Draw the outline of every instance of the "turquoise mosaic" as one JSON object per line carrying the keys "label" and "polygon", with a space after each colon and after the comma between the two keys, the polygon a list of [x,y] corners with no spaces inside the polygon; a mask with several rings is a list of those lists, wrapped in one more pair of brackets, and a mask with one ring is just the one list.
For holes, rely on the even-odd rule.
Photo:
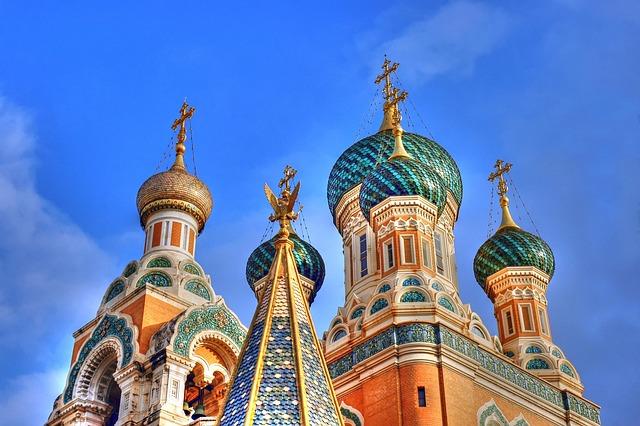
{"label": "turquoise mosaic", "polygon": [[340,411],[340,412],[344,419],[351,421],[355,426],[363,426],[363,425],[358,416],[347,408],[341,406]]}
{"label": "turquoise mosaic", "polygon": [[[300,238],[300,237],[293,233],[288,237],[294,244],[293,252],[298,272],[315,283],[315,288],[310,300],[311,304],[317,292],[321,287],[325,277],[325,267],[324,262],[318,251],[310,244]],[[246,278],[252,290],[256,282],[267,275],[272,264],[275,253],[275,242],[278,236],[274,236],[273,238],[263,243],[254,250],[249,257],[246,267]]]}
{"label": "turquoise mosaic", "polygon": [[147,264],[147,268],[167,268],[172,266],[171,261],[165,257],[157,257],[153,259]]}
{"label": "turquoise mosaic", "polygon": [[437,291],[443,291],[444,289],[444,288],[442,284],[436,281],[434,281],[431,285],[432,288]]}
{"label": "turquoise mosaic", "polygon": [[201,276],[203,275],[199,267],[191,263],[187,263],[181,268],[186,272],[195,275]]}
{"label": "turquoise mosaic", "polygon": [[110,301],[116,297],[120,294],[124,292],[125,288],[125,284],[123,280],[118,280],[111,284],[106,293],[103,299],[103,303],[106,303]]}
{"label": "turquoise mosaic", "polygon": [[575,373],[574,373],[573,369],[566,364],[561,364],[560,369],[562,372],[572,377],[575,377]]}
{"label": "turquoise mosaic", "polygon": [[554,348],[551,353],[552,353],[552,355],[558,358],[563,358],[563,356],[561,352],[557,349]]}
{"label": "turquoise mosaic", "polygon": [[185,284],[184,288],[188,291],[201,297],[206,300],[211,301],[211,294],[207,288],[208,286],[201,282],[196,280],[190,280]]}
{"label": "turquoise mosaic", "polygon": [[443,326],[423,323],[414,323],[410,324],[395,325],[357,345],[351,352],[328,365],[332,379],[338,377],[351,371],[357,364],[382,351],[393,346],[419,342],[445,346],[478,363],[479,367],[501,378],[524,391],[544,400],[563,409],[571,411],[600,424],[599,409],[567,391],[560,391],[542,380],[525,372],[511,363],[484,350],[476,343],[454,332]]}
{"label": "turquoise mosaic", "polygon": [[537,236],[519,228],[507,227],[498,231],[481,246],[474,259],[474,273],[477,281],[484,289],[487,278],[506,267],[525,266],[536,267],[552,277],[555,269],[555,260],[552,252],[547,243]]}
{"label": "turquoise mosaic", "polygon": [[240,349],[246,336],[246,334],[241,324],[229,311],[224,305],[214,305],[194,309],[177,324],[177,328],[178,332],[173,344],[173,350],[178,354],[187,357],[189,356],[189,349],[193,340],[201,332],[207,330],[217,331],[229,338]]}
{"label": "turquoise mosaic", "polygon": [[[363,138],[347,149],[338,159],[331,170],[328,181],[327,194],[329,208],[335,220],[335,207],[345,193],[362,182],[374,169],[378,161],[387,159],[393,153],[394,141],[392,130],[377,133]],[[405,148],[415,159],[423,163],[432,170],[436,172],[457,201],[461,205],[463,189],[460,172],[454,160],[445,149],[435,142],[421,135],[405,132],[402,137]]]}
{"label": "turquoise mosaic", "polygon": [[[478,422],[478,426],[484,426],[495,425],[496,420],[500,426],[509,426],[509,423],[502,413],[495,404],[491,404],[480,414]],[[490,423],[487,423],[488,418],[493,416],[494,422]]]}
{"label": "turquoise mosaic", "polygon": [[73,398],[73,392],[78,375],[83,365],[91,351],[98,346],[106,338],[113,337],[117,339],[121,345],[123,350],[121,358],[120,369],[131,362],[134,351],[134,346],[133,331],[127,324],[126,319],[107,314],[99,323],[94,330],[90,337],[82,347],[78,354],[76,361],[70,371],[64,393],[64,402],[67,403]]}
{"label": "turquoise mosaic", "polygon": [[380,294],[385,293],[391,290],[391,286],[390,285],[385,283],[379,288],[378,293]]}
{"label": "turquoise mosaic", "polygon": [[438,304],[448,310],[455,313],[455,308],[449,299],[445,297],[440,297],[438,300]]}
{"label": "turquoise mosaic", "polygon": [[359,206],[366,220],[370,220],[370,211],[383,201],[392,196],[407,196],[414,195],[421,196],[436,206],[438,216],[443,212],[446,202],[447,191],[439,175],[423,163],[415,159],[404,157],[399,157],[383,162],[370,173],[363,181],[359,196]]}
{"label": "turquoise mosaic", "polygon": [[373,304],[370,310],[370,314],[374,314],[381,310],[389,306],[387,299],[377,299]]}
{"label": "turquoise mosaic", "polygon": [[426,298],[424,294],[420,292],[416,291],[408,291],[401,296],[400,301],[400,302],[405,303],[413,303],[426,302]]}
{"label": "turquoise mosaic", "polygon": [[411,277],[412,278],[408,278],[403,281],[402,286],[421,286],[421,282],[417,278]]}
{"label": "turquoise mosaic", "polygon": [[356,319],[362,316],[364,312],[365,307],[357,307],[352,313],[350,319]]}
{"label": "turquoise mosaic", "polygon": [[541,353],[543,352],[541,348],[537,346],[532,345],[532,346],[527,347],[525,351],[527,353]]}
{"label": "turquoise mosaic", "polygon": [[150,284],[157,287],[169,287],[172,285],[171,280],[169,276],[161,272],[150,272],[145,275],[138,280],[136,287],[141,287]]}
{"label": "turquoise mosaic", "polygon": [[128,277],[134,274],[138,269],[138,263],[135,261],[133,261],[128,264],[127,265],[124,270],[122,275],[125,277]]}
{"label": "turquoise mosaic", "polygon": [[528,361],[526,365],[526,369],[531,370],[545,369],[549,369],[550,367],[546,360],[537,358]]}

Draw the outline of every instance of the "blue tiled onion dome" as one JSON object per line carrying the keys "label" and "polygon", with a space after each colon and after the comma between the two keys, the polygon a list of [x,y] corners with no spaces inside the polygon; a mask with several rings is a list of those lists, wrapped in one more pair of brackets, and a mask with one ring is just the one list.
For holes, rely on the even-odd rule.
{"label": "blue tiled onion dome", "polygon": [[475,277],[480,286],[484,288],[488,277],[506,267],[525,266],[531,266],[536,267],[547,274],[551,278],[555,269],[555,261],[553,253],[547,243],[539,237],[517,227],[506,227],[499,230],[480,247],[474,259],[473,267]]}
{"label": "blue tiled onion dome", "polygon": [[[328,182],[327,193],[329,208],[335,220],[335,209],[338,203],[345,193],[363,181],[366,176],[370,174],[379,159],[387,159],[392,154],[394,146],[394,138],[392,130],[386,130],[366,137],[360,140],[343,152],[334,165],[330,173]],[[461,175],[457,165],[451,156],[442,146],[428,138],[414,133],[404,132],[402,138],[405,149],[413,158],[427,165],[441,177],[446,187],[460,205],[462,200],[463,188]],[[380,147],[384,148],[380,154]]]}
{"label": "blue tiled onion dome", "polygon": [[[292,232],[288,238],[294,243],[293,252],[294,257],[298,271],[302,275],[315,283],[314,291],[310,298],[312,302],[317,292],[322,286],[325,276],[325,267],[323,259],[317,250],[310,244],[302,239],[296,234]],[[263,243],[254,250],[249,257],[246,267],[246,278],[253,291],[256,282],[267,275],[273,262],[275,254],[275,242],[278,236],[274,236],[273,238]]]}
{"label": "blue tiled onion dome", "polygon": [[439,175],[429,167],[420,161],[406,157],[398,157],[382,163],[365,178],[360,189],[359,200],[361,211],[369,222],[371,209],[386,199],[393,196],[419,195],[437,206],[438,217],[444,209],[446,202],[446,188]]}

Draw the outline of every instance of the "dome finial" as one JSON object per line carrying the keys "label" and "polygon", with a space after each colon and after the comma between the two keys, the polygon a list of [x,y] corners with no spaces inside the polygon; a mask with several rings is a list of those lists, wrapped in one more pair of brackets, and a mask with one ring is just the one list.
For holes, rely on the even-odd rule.
{"label": "dome finial", "polygon": [[402,136],[403,130],[401,126],[402,117],[399,108],[398,104],[406,99],[408,94],[405,90],[401,91],[392,85],[391,78],[391,74],[397,71],[400,63],[392,63],[386,56],[382,66],[383,73],[376,77],[375,83],[379,84],[384,81],[383,91],[385,100],[383,107],[384,116],[379,131],[392,130],[395,138],[395,145],[394,150],[390,158],[403,157],[411,157],[404,148],[402,141]]}
{"label": "dome finial", "polygon": [[186,135],[186,120],[191,119],[195,111],[194,107],[188,105],[185,99],[180,110],[180,115],[173,123],[171,127],[174,131],[179,127],[178,135],[176,145],[176,159],[171,169],[179,169],[186,170],[184,158]]}
{"label": "dome finial", "polygon": [[514,227],[519,228],[519,227],[512,218],[509,208],[509,198],[507,197],[508,187],[504,175],[510,171],[512,164],[510,163],[506,163],[502,160],[498,159],[494,166],[496,170],[489,175],[488,180],[492,183],[497,177],[498,181],[498,192],[500,196],[500,203],[502,211],[502,220],[498,230],[508,227]]}
{"label": "dome finial", "polygon": [[279,235],[287,239],[290,234],[290,222],[298,219],[298,212],[293,211],[297,199],[300,187],[299,181],[291,193],[291,181],[295,176],[297,171],[287,164],[284,170],[284,177],[280,179],[278,186],[281,190],[280,197],[276,197],[270,187],[265,182],[264,189],[266,196],[274,211],[269,217],[270,222],[279,221],[280,225]]}

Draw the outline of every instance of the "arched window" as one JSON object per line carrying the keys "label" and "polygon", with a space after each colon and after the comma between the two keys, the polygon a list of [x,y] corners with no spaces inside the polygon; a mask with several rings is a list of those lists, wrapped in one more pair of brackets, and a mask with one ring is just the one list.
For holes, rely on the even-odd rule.
{"label": "arched window", "polygon": [[340,329],[334,334],[331,340],[333,342],[335,342],[347,336],[347,332],[343,329]]}

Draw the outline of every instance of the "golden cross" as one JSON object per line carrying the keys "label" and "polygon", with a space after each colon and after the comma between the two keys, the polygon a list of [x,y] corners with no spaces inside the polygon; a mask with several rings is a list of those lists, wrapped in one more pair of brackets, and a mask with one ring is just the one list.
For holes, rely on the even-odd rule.
{"label": "golden cross", "polygon": [[280,179],[278,186],[286,191],[290,191],[290,185],[291,181],[295,176],[297,172],[295,169],[288,165],[287,165],[284,170],[284,177]]}
{"label": "golden cross", "polygon": [[177,144],[181,144],[186,141],[186,120],[192,118],[195,111],[195,108],[188,105],[185,98],[185,100],[180,110],[180,116],[173,123],[171,127],[174,131],[179,127],[180,127]]}
{"label": "golden cross", "polygon": [[496,171],[491,173],[488,178],[489,181],[492,182],[497,178],[499,179],[498,187],[498,191],[500,196],[504,196],[508,191],[507,183],[504,177],[504,174],[508,173],[512,167],[512,163],[506,163],[502,160],[498,159],[494,166]]}
{"label": "golden cross", "polygon": [[393,108],[393,126],[399,126],[402,119],[401,113],[398,107],[398,103],[403,101],[407,99],[408,93],[405,91],[400,91],[396,88],[393,88],[391,95],[384,107],[385,112],[391,108]]}
{"label": "golden cross", "polygon": [[384,80],[385,80],[385,86],[383,87],[383,91],[385,99],[385,108],[390,99],[392,95],[392,85],[390,75],[398,69],[400,63],[391,63],[385,55],[385,59],[383,64],[381,68],[383,69],[383,73],[378,76],[375,80],[375,84],[378,84]]}

